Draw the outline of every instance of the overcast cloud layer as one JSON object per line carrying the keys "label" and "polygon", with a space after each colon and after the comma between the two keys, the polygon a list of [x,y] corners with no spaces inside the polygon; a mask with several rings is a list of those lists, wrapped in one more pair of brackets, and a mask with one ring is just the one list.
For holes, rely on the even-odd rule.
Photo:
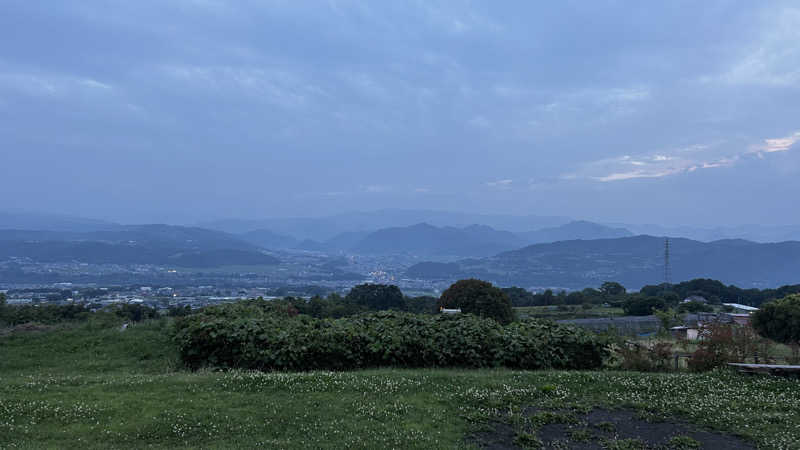
{"label": "overcast cloud layer", "polygon": [[197,0],[42,2],[1,0],[0,15],[0,208],[69,213],[128,222],[189,222],[213,218],[327,214],[340,211],[385,208],[421,208],[568,216],[598,220],[675,224],[800,223],[800,6],[795,2],[542,2],[236,1]]}

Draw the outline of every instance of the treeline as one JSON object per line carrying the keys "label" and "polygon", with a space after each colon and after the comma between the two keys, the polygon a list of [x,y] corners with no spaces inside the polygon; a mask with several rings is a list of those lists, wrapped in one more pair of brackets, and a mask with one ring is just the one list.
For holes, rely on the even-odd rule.
{"label": "treeline", "polygon": [[[13,326],[29,323],[52,325],[62,323],[86,321],[91,318],[108,319],[126,322],[138,322],[156,318],[162,315],[157,309],[139,304],[117,304],[105,306],[97,304],[76,303],[62,304],[40,304],[8,305],[4,294],[0,293],[0,325]],[[187,307],[173,307],[166,311],[165,315],[174,316],[183,316],[191,314],[191,309]]]}
{"label": "treeline", "polygon": [[719,281],[710,279],[696,279],[675,284],[646,285],[638,292],[629,293],[621,284],[614,282],[605,282],[599,289],[589,288],[573,292],[547,290],[540,293],[533,293],[519,287],[503,288],[515,307],[530,306],[601,304],[607,303],[613,306],[623,307],[626,303],[647,301],[654,304],[673,305],[687,298],[695,296],[702,297],[710,304],[737,303],[757,307],[766,302],[800,292],[800,285],[789,285],[774,289],[744,289],[731,285],[727,286]]}

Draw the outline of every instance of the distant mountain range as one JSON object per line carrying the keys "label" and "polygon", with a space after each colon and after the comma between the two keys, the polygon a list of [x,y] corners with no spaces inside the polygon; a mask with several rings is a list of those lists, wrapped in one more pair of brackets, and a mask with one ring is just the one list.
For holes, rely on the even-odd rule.
{"label": "distant mountain range", "polygon": [[629,231],[619,228],[612,228],[589,222],[582,221],[525,233],[515,233],[497,230],[489,226],[472,224],[464,227],[439,227],[426,223],[420,223],[409,226],[385,228],[370,232],[366,231],[344,232],[324,241],[318,241],[307,239],[300,241],[289,236],[278,234],[268,230],[258,230],[240,234],[241,238],[251,243],[272,249],[290,249],[323,252],[342,252],[371,255],[381,255],[400,254],[441,258],[472,256],[488,256],[540,242],[551,242],[555,240],[586,239],[631,236]]}
{"label": "distant mountain range", "polygon": [[[588,286],[599,286],[602,282],[611,280],[620,282],[627,287],[637,289],[646,284],[661,284],[664,280],[664,238],[649,236],[635,236],[615,239],[575,240],[533,245],[491,257],[467,259],[448,264],[434,263],[421,263],[408,268],[406,275],[413,278],[450,279],[473,277],[491,280],[504,285],[517,285],[525,287],[546,287],[581,288]],[[741,240],[723,240],[707,243],[675,237],[671,241],[671,265],[674,282],[696,278],[711,278],[741,286],[766,287],[800,282],[800,241],[764,244]]]}
{"label": "distant mountain range", "polygon": [[33,230],[42,230],[72,232],[84,232],[104,230],[112,230],[120,226],[115,223],[92,219],[65,215],[25,212],[6,212],[0,211],[0,229]]}
{"label": "distant mountain range", "polygon": [[382,229],[368,235],[354,246],[351,251],[361,254],[395,254],[402,253],[420,256],[485,256],[495,254],[502,251],[520,247],[523,243],[519,236],[509,232],[495,230],[487,226],[473,225],[462,228],[448,227],[437,227],[424,223],[406,227],[398,227]]}
{"label": "distant mountain range", "polygon": [[[256,222],[241,223],[237,234],[203,228],[166,225],[124,225],[63,216],[0,213],[0,261],[23,257],[36,262],[76,262],[100,264],[145,264],[181,267],[215,267],[227,265],[267,265],[280,262],[266,250],[322,252],[331,255],[341,253],[378,256],[401,255],[429,260],[409,268],[405,275],[412,278],[450,280],[467,277],[480,277],[508,286],[581,288],[613,280],[634,288],[663,281],[663,238],[644,235],[632,235],[640,229],[605,225],[584,221],[560,222],[561,218],[489,216],[423,211],[391,211],[345,215],[319,219],[272,219],[259,225],[270,224],[277,228],[247,228]],[[672,272],[674,281],[699,277],[708,277],[743,286],[761,287],[800,282],[800,242],[758,243],[735,238],[703,243],[701,239],[672,238]],[[794,236],[792,227],[756,227],[725,228],[729,231],[772,233],[776,236]],[[504,229],[477,222],[455,225],[438,225],[476,218],[515,227],[546,223],[541,227]],[[401,223],[423,216],[433,217],[437,222]],[[397,220],[395,226],[377,226]],[[320,240],[309,236],[328,236]]]}
{"label": "distant mountain range", "polygon": [[632,232],[624,228],[614,228],[599,224],[586,221],[575,221],[555,227],[551,227],[523,233],[517,233],[527,244],[544,243],[579,239],[584,240],[618,238],[634,236]]}
{"label": "distant mountain range", "polygon": [[370,232],[385,228],[405,227],[423,223],[441,227],[447,226],[461,228],[474,224],[486,225],[496,229],[517,232],[527,231],[569,223],[570,219],[562,217],[528,215],[524,216],[477,214],[441,211],[419,210],[401,210],[387,209],[378,211],[362,212],[349,212],[325,217],[305,218],[278,218],[258,220],[222,220],[199,223],[200,227],[218,230],[230,233],[239,234],[257,230],[269,230],[278,234],[291,236],[299,240],[309,239],[320,242],[325,242],[344,232]]}
{"label": "distant mountain range", "polygon": [[276,258],[263,252],[258,247],[225,233],[198,228],[163,225],[135,225],[131,226],[115,226],[113,230],[73,232],[67,231],[0,230],[0,259],[17,258],[27,258],[36,262],[52,263],[57,262],[77,262],[97,264],[145,264],[184,267],[213,267],[225,265],[260,265],[275,264],[279,262]]}

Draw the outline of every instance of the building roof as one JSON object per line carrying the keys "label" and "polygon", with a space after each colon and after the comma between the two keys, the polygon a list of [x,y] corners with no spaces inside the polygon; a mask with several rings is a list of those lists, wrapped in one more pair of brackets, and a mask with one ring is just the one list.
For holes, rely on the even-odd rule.
{"label": "building roof", "polygon": [[751,306],[735,303],[723,303],[724,306],[728,306],[737,309],[745,311],[757,311],[760,309]]}

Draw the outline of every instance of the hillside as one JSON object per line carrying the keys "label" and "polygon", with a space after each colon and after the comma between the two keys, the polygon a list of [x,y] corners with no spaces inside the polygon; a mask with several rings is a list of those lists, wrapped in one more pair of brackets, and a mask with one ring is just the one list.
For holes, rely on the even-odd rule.
{"label": "hillside", "polygon": [[243,265],[277,264],[277,259],[260,251],[257,247],[225,233],[198,228],[163,225],[137,225],[133,226],[119,226],[112,231],[73,232],[0,230],[0,259],[26,258],[36,262],[51,263],[77,262],[96,264],[143,264],[185,267],[213,267],[232,264]]}
{"label": "hillside", "polygon": [[[636,236],[616,239],[578,240],[533,245],[517,250],[501,253],[492,257],[458,261],[455,266],[437,267],[434,274],[423,278],[454,279],[473,276],[491,280],[504,285],[517,285],[529,287],[558,287],[579,289],[589,286],[598,286],[604,281],[615,280],[630,288],[638,288],[644,285],[661,283],[664,278],[664,237]],[[673,281],[701,278],[719,279],[725,283],[751,287],[771,287],[798,282],[800,270],[800,242],[793,241],[771,244],[763,244],[740,240],[724,240],[707,243],[685,239],[671,239],[671,262]],[[408,269],[407,274],[419,275],[425,272],[417,265]]]}
{"label": "hillside", "polygon": [[242,240],[266,249],[283,249],[292,248],[298,244],[298,240],[290,236],[281,234],[265,229],[259,229],[243,233],[238,235]]}
{"label": "hillside", "polygon": [[[121,320],[52,327],[42,325],[0,330],[0,405],[5,423],[0,424],[0,443],[14,442],[19,448],[243,448],[258,447],[294,449],[317,448],[462,448],[493,438],[507,448],[522,448],[517,443],[536,436],[525,424],[561,422],[576,417],[559,415],[559,411],[621,411],[620,415],[600,418],[617,433],[628,433],[631,423],[646,429],[667,426],[663,441],[674,435],[691,434],[699,439],[728,438],[718,433],[736,433],[760,448],[795,448],[799,418],[796,382],[778,377],[765,379],[719,371],[706,374],[658,374],[612,371],[526,371],[494,369],[377,369],[361,371],[258,372],[202,370],[194,372],[181,368],[169,318],[134,324],[120,333]],[[608,448],[644,448],[630,445],[636,433],[607,437]],[[740,439],[708,442],[703,448],[742,448]],[[517,421],[507,410],[536,414]],[[715,432],[687,430],[687,422]],[[591,430],[598,442],[603,432],[599,426]],[[650,423],[633,417],[638,410]],[[665,422],[652,421],[654,412]]]}
{"label": "hillside", "polygon": [[633,236],[633,233],[624,228],[614,228],[592,222],[584,221],[573,221],[569,223],[555,227],[551,227],[524,233],[516,233],[521,237],[529,244],[544,243],[571,240],[581,240],[604,239],[627,237]]}
{"label": "hillside", "polygon": [[111,222],[74,216],[55,214],[41,213],[0,211],[0,230],[10,229],[25,230],[47,230],[69,232],[81,232],[117,229],[119,225]]}
{"label": "hillside", "polygon": [[355,253],[383,255],[388,254],[406,254],[428,256],[485,256],[518,247],[523,244],[519,237],[510,232],[498,231],[487,226],[473,225],[462,228],[448,227],[438,227],[424,223],[407,227],[396,227],[382,229],[368,235],[350,249]]}

